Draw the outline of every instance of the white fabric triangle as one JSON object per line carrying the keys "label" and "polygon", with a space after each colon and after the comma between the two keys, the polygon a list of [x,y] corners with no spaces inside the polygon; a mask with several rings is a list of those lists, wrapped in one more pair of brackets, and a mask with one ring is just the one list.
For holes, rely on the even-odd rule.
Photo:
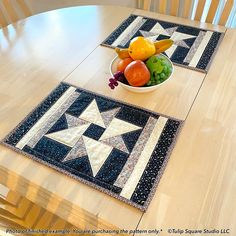
{"label": "white fabric triangle", "polygon": [[106,128],[102,118],[95,99],[89,104],[89,105],[82,113],[79,117],[81,119],[88,121],[104,128]]}
{"label": "white fabric triangle", "polygon": [[101,113],[102,118],[106,127],[107,127],[114,118],[118,112],[119,112],[120,108],[114,108],[116,109],[109,110]]}
{"label": "white fabric triangle", "polygon": [[89,126],[91,124],[86,124],[84,125],[67,129],[59,131],[45,135],[47,137],[52,139],[56,141],[64,144],[68,146],[73,147],[79,139]]}
{"label": "white fabric triangle", "polygon": [[160,34],[168,36],[170,36],[168,32],[157,22],[150,31],[151,32],[155,34]]}
{"label": "white fabric triangle", "polygon": [[87,154],[89,159],[93,174],[93,176],[97,176],[96,175],[100,169],[111,152],[113,148],[107,145],[90,138],[86,137],[87,136],[82,136],[84,141],[85,146],[87,151]]}
{"label": "white fabric triangle", "polygon": [[147,38],[153,42],[155,42],[157,40],[158,36],[159,35],[154,35],[156,36],[151,36]]}
{"label": "white fabric triangle", "polygon": [[100,138],[100,140],[103,140],[116,136],[130,132],[140,129],[142,128],[138,126],[137,126],[125,121],[115,118],[111,121],[111,122],[107,129],[105,131]]}
{"label": "white fabric triangle", "polygon": [[192,38],[196,38],[196,36],[183,33],[178,32],[174,32],[171,37],[172,40],[174,41],[178,41]]}

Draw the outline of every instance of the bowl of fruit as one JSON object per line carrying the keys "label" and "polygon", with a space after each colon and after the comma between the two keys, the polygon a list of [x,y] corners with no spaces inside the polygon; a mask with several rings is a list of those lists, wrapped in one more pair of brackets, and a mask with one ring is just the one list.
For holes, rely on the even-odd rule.
{"label": "bowl of fruit", "polygon": [[119,85],[128,90],[133,92],[140,93],[150,92],[156,89],[170,79],[174,68],[172,63],[168,57],[161,53],[168,49],[173,43],[173,41],[169,39],[162,40],[155,42],[143,37],[136,37],[131,41],[128,49],[123,49],[115,48],[117,55],[112,61],[110,65],[110,71],[112,78],[109,79],[108,86],[112,89]]}

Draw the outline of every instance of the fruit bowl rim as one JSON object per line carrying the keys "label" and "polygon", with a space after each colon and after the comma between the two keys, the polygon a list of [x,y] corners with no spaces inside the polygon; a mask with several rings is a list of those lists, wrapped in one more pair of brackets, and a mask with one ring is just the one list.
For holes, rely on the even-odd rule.
{"label": "fruit bowl rim", "polygon": [[[128,85],[123,83],[119,81],[117,82],[120,84],[125,87],[140,90],[138,91],[145,90],[143,91],[156,88],[162,85],[166,82],[169,81],[173,74],[174,70],[174,66],[172,62],[167,56],[162,53],[159,54],[155,54],[156,56],[160,55],[164,57],[168,60],[171,65],[172,69],[172,71],[169,77],[164,81],[162,83],[150,86],[142,87],[144,86],[139,87]],[[112,66],[117,59],[118,59],[118,55],[116,55],[115,58],[113,58],[110,64],[110,72],[111,76],[115,76],[114,75],[112,71]]]}

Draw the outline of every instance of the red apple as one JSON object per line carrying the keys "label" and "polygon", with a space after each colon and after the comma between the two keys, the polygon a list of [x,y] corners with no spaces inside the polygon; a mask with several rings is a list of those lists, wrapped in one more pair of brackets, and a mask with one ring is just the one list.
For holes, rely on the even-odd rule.
{"label": "red apple", "polygon": [[124,74],[127,80],[131,86],[139,87],[145,85],[150,79],[150,73],[144,62],[140,60],[136,60],[132,62],[125,68]]}

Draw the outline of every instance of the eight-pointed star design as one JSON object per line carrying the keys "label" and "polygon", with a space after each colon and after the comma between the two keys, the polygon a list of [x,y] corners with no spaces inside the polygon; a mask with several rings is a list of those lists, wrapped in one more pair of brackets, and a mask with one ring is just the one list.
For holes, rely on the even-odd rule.
{"label": "eight-pointed star design", "polygon": [[178,46],[184,47],[185,48],[189,48],[189,47],[184,40],[194,38],[196,38],[196,36],[183,33],[176,31],[178,27],[165,28],[165,29],[159,24],[161,23],[156,23],[156,24],[150,31],[146,31],[140,30],[140,33],[145,37],[151,39],[154,43],[160,34],[161,35],[167,36],[174,41],[174,43],[171,48],[169,48],[166,52],[166,54],[170,57]]}
{"label": "eight-pointed star design", "polygon": [[[92,169],[93,175],[95,176],[110,154],[113,148],[115,148],[126,153],[130,153],[129,152],[121,135],[141,129],[141,127],[137,126],[126,121],[121,120],[115,117],[118,112],[119,112],[120,108],[115,108],[104,112],[100,112],[95,98],[80,115],[79,118],[66,113],[66,121],[67,119],[68,128],[48,134],[45,136],[70,147],[72,147],[70,151],[62,161],[64,162],[76,159],[81,157],[88,156],[89,161]],[[105,129],[105,130],[98,141],[84,135],[84,134],[91,124],[95,124]]]}

